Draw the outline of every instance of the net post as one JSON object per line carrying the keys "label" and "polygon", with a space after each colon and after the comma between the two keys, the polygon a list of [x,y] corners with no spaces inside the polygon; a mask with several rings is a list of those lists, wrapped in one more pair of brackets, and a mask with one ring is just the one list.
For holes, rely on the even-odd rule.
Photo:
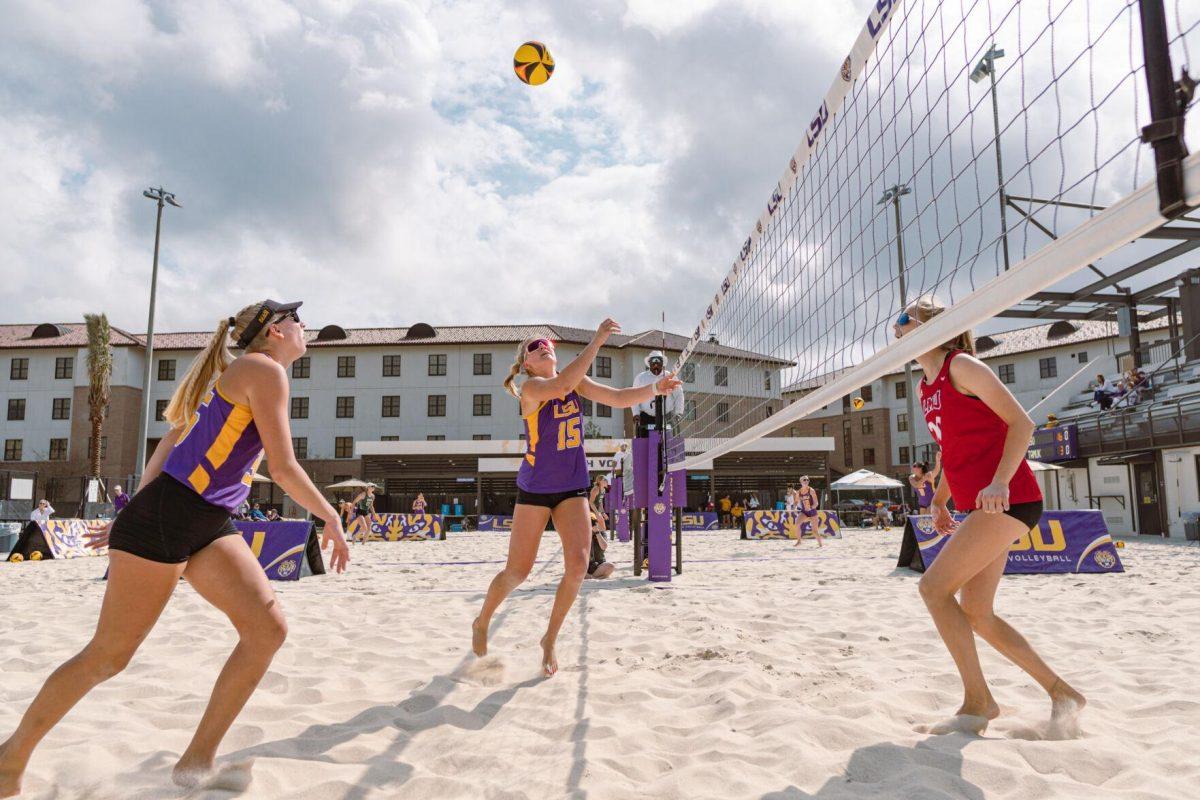
{"label": "net post", "polygon": [[1187,73],[1187,64],[1183,69],[1178,83],[1174,78],[1169,46],[1166,16],[1162,0],[1139,0],[1144,60],[1152,123],[1142,128],[1142,140],[1152,146],[1155,159],[1160,212],[1168,218],[1174,218],[1188,212],[1183,172],[1183,159],[1189,154],[1184,139],[1185,112],[1194,92],[1195,82]]}

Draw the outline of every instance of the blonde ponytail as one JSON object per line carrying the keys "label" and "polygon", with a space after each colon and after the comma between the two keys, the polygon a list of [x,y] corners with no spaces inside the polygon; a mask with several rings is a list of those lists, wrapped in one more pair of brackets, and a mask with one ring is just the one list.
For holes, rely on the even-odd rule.
{"label": "blonde ponytail", "polygon": [[530,343],[541,337],[533,337],[522,340],[517,346],[514,363],[511,365],[509,373],[503,382],[503,386],[506,391],[514,397],[519,399],[521,395],[520,388],[516,383],[516,378],[524,372],[524,365],[526,353],[526,349]]}
{"label": "blonde ponytail", "polygon": [[[261,304],[255,303],[244,308],[235,316],[220,321],[212,337],[204,349],[193,361],[164,412],[164,418],[172,428],[185,426],[199,405],[205,393],[213,386],[220,375],[234,360],[229,348],[231,334],[235,339],[250,324]],[[247,347],[247,351],[253,351],[257,342],[257,336],[256,341]]]}
{"label": "blonde ponytail", "polygon": [[[946,307],[939,298],[931,294],[927,294],[918,298],[910,307],[916,313],[912,315],[924,324],[945,311]],[[941,348],[949,350],[962,350],[972,355],[976,354],[974,339],[972,334],[969,330],[958,334],[952,339],[942,344]]]}

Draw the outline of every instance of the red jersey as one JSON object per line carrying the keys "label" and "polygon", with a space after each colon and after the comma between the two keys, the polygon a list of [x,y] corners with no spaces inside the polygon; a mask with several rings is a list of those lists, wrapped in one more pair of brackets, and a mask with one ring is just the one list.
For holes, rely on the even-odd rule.
{"label": "red jersey", "polygon": [[[1007,430],[1007,424],[979,398],[963,394],[954,388],[949,373],[952,360],[964,351],[955,350],[948,354],[939,373],[930,385],[924,378],[920,381],[921,406],[929,429],[942,450],[943,475],[949,485],[956,509],[965,512],[976,509],[977,494],[992,482],[997,467],[1002,457]],[[1042,501],[1041,490],[1027,462],[1023,459],[1009,484],[1010,504]]]}

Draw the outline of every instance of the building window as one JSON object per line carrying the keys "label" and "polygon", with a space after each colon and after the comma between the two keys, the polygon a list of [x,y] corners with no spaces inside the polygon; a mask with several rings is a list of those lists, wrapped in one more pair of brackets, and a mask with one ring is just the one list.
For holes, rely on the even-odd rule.
{"label": "building window", "polygon": [[693,399],[687,399],[685,402],[685,418],[688,420],[695,420],[697,417],[697,401]]}
{"label": "building window", "polygon": [[895,385],[895,399],[907,399],[908,393],[908,384],[902,380],[897,382]]}
{"label": "building window", "polygon": [[382,355],[382,377],[401,377],[401,355],[395,354],[391,355]]}
{"label": "building window", "polygon": [[14,358],[11,360],[10,373],[10,380],[28,380],[28,370],[29,358]]}
{"label": "building window", "polygon": [[611,418],[612,416],[612,409],[610,406],[600,403],[596,403],[596,417]]}
{"label": "building window", "polygon": [[851,410],[851,397],[848,395],[842,397],[842,408],[843,412],[847,412]]}
{"label": "building window", "polygon": [[73,373],[74,357],[57,357],[55,364],[55,379],[69,379],[73,378]]}
{"label": "building window", "polygon": [[680,380],[686,383],[695,383],[696,377],[695,363],[687,362],[682,368],[680,374]]}
{"label": "building window", "polygon": [[896,426],[897,432],[907,432],[909,429],[909,422],[907,412],[897,413]]}
{"label": "building window", "polygon": [[873,388],[870,384],[861,388],[860,393],[860,397],[866,402],[872,402],[873,398]]}
{"label": "building window", "polygon": [[1089,359],[1088,352],[1086,351],[1082,351],[1076,354],[1076,356],[1079,364],[1083,364],[1088,363]]}
{"label": "building window", "polygon": [[767,404],[765,411],[767,417],[773,416],[774,411],[772,406]]}
{"label": "building window", "polygon": [[1056,357],[1039,358],[1039,369],[1041,379],[1057,378],[1057,372]]}
{"label": "building window", "polygon": [[863,453],[863,466],[871,466],[875,464],[875,450],[872,448],[864,448]]}
{"label": "building window", "polygon": [[608,356],[597,356],[594,363],[595,365],[596,377],[601,378],[612,378],[612,359]]}
{"label": "building window", "polygon": [[307,419],[309,416],[309,397],[291,397],[290,419]]}
{"label": "building window", "polygon": [[25,419],[26,405],[26,400],[22,398],[12,398],[8,400],[7,419],[10,421],[20,421]]}
{"label": "building window", "polygon": [[444,434],[431,434],[426,437],[427,441],[444,441],[446,437]]}
{"label": "building window", "polygon": [[821,437],[828,437],[831,432],[829,423],[821,423]]}
{"label": "building window", "polygon": [[[104,460],[107,456],[107,450],[108,436],[102,436],[100,443],[100,458]],[[88,445],[88,458],[92,458],[94,447],[94,439],[89,436]]]}
{"label": "building window", "polygon": [[169,400],[163,399],[157,399],[155,405],[155,421],[161,422],[165,420],[165,413],[166,409],[169,404]]}
{"label": "building window", "polygon": [[764,391],[771,391],[772,386],[771,373],[769,370],[764,370]]}
{"label": "building window", "polygon": [[900,446],[899,449],[899,464],[906,464],[910,463],[909,458],[910,455],[908,446]]}
{"label": "building window", "polygon": [[340,396],[336,398],[336,418],[354,418],[354,406],[355,398],[352,396]]}
{"label": "building window", "polygon": [[725,366],[716,366],[714,369],[714,385],[724,387],[728,386],[728,368]]}
{"label": "building window", "polygon": [[473,356],[473,375],[492,375],[492,354],[488,353],[475,353]]}
{"label": "building window", "polygon": [[721,402],[716,405],[717,419],[719,422],[728,423],[729,419],[729,404],[725,402]]}
{"label": "building window", "polygon": [[427,416],[432,417],[446,417],[446,395],[438,394],[430,394],[427,399]]}
{"label": "building window", "polygon": [[174,381],[176,378],[176,359],[160,359],[158,362],[158,381]]}
{"label": "building window", "polygon": [[295,457],[298,459],[308,459],[308,442],[307,437],[292,437],[292,445]]}
{"label": "building window", "polygon": [[592,401],[586,398],[582,398],[582,414],[587,417],[593,416],[593,406]]}
{"label": "building window", "polygon": [[383,396],[382,401],[381,416],[385,418],[398,418],[400,415],[400,396],[396,395],[390,396]]}
{"label": "building window", "polygon": [[52,420],[66,420],[70,419],[71,413],[71,398],[54,398],[52,401]]}
{"label": "building window", "polygon": [[444,354],[430,354],[428,357],[428,376],[447,376],[447,356]]}
{"label": "building window", "polygon": [[489,394],[475,394],[473,397],[473,416],[490,416],[492,411],[492,396]]}
{"label": "building window", "polygon": [[491,434],[473,434],[472,440],[477,441],[491,441]]}
{"label": "building window", "polygon": [[356,356],[338,356],[337,361],[337,378],[352,378],[356,377]]}
{"label": "building window", "polygon": [[869,435],[873,433],[873,418],[865,415],[861,420],[861,427],[863,435]]}
{"label": "building window", "polygon": [[1015,364],[1002,364],[998,366],[998,375],[1003,384],[1015,384]]}
{"label": "building window", "polygon": [[19,439],[5,439],[4,461],[22,461],[23,440]]}
{"label": "building window", "polygon": [[51,438],[49,444],[49,460],[54,461],[63,461],[67,460],[68,446],[68,438]]}
{"label": "building window", "polygon": [[309,356],[302,356],[292,363],[292,379],[306,379],[310,377],[310,372],[311,362]]}
{"label": "building window", "polygon": [[386,435],[380,437],[380,441],[399,441],[399,435]]}
{"label": "building window", "polygon": [[354,449],[354,440],[352,436],[339,436],[335,438],[335,458],[352,458]]}
{"label": "building window", "polygon": [[845,456],[845,465],[850,466],[853,462],[852,455],[853,451],[852,446],[852,428],[851,421],[847,419],[842,422],[843,433],[842,450]]}

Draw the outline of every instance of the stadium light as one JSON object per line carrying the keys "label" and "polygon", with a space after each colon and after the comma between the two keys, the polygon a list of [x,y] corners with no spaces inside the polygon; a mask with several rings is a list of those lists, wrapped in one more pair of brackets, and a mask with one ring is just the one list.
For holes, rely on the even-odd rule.
{"label": "stadium light", "polygon": [[997,162],[998,186],[998,198],[1000,206],[1001,238],[1004,270],[1008,271],[1010,267],[1010,259],[1007,235],[1006,210],[1007,203],[1001,153],[1000,130],[996,84],[996,74],[995,61],[1005,55],[1005,51],[993,43],[969,75],[970,80],[975,83],[979,83],[986,77],[990,78],[990,88],[993,110],[995,136],[994,140]]}
{"label": "stadium light", "polygon": [[[907,307],[908,303],[902,232],[903,228],[901,219],[900,198],[913,192],[907,184],[897,184],[886,189],[877,204],[883,206],[890,202],[893,204],[897,239],[897,258],[899,285],[902,307]],[[904,364],[905,379],[907,386],[905,395],[906,399],[908,446],[910,463],[916,460],[916,440],[914,390],[911,360]]]}
{"label": "stadium light", "polygon": [[148,316],[145,361],[143,377],[143,398],[140,429],[135,466],[135,487],[139,481],[145,467],[151,396],[151,368],[153,357],[153,345],[156,291],[161,224],[164,204],[179,208],[183,207],[173,193],[165,191],[161,186],[157,188],[151,187],[143,192],[144,197],[156,201],[157,213]]}

